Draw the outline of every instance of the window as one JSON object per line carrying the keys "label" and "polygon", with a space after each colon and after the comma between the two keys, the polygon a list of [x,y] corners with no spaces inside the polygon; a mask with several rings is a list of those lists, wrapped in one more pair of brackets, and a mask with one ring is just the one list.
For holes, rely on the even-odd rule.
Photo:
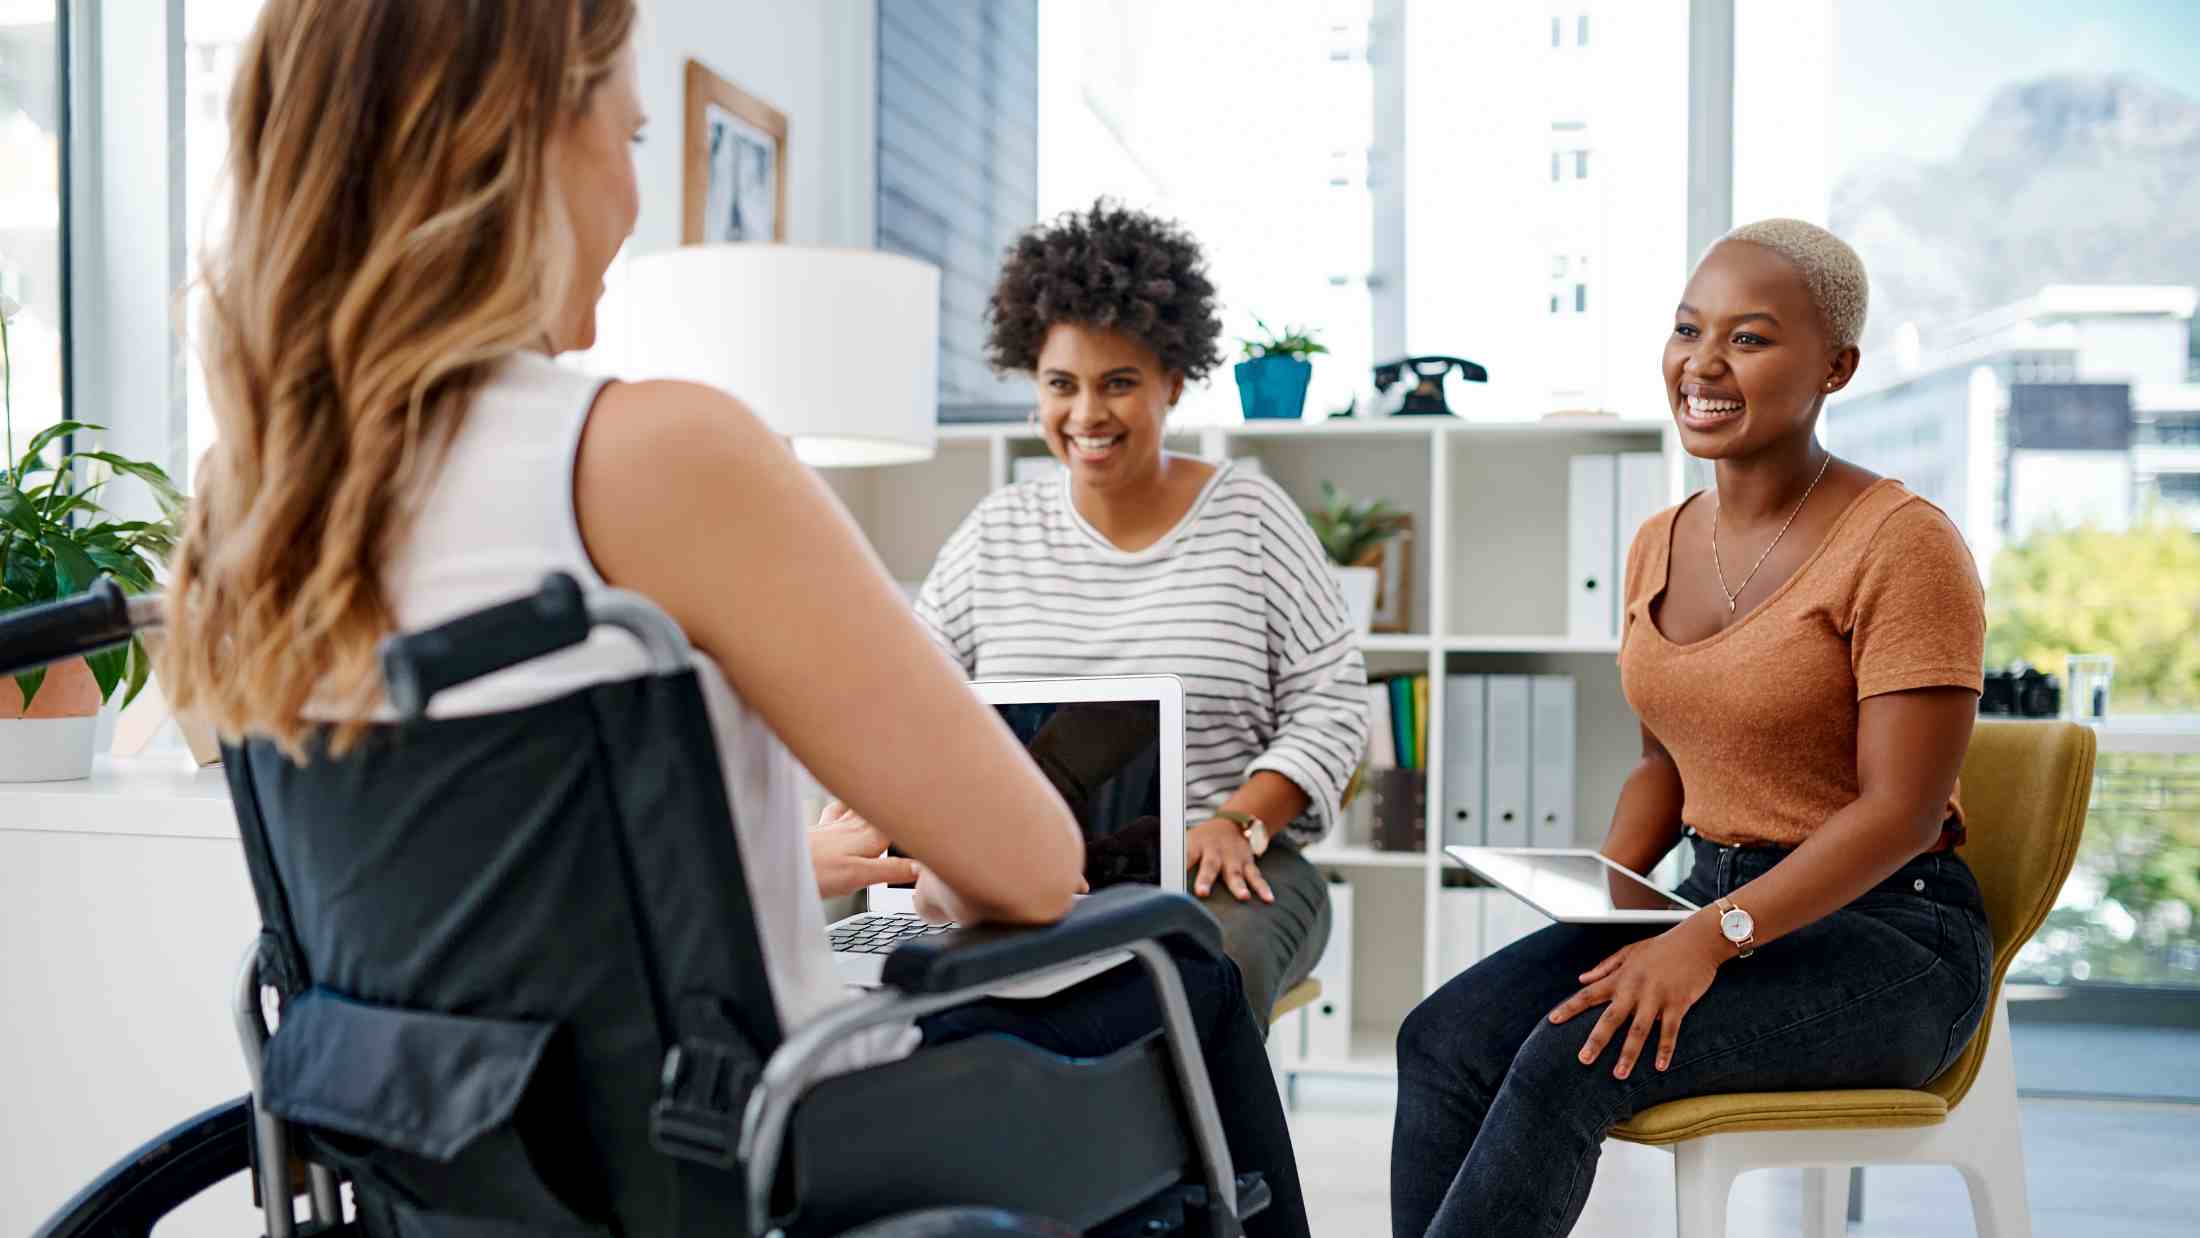
{"label": "window", "polygon": [[[2200,544],[2188,504],[2200,497],[2181,428],[2200,294],[2200,233],[2163,222],[2183,218],[2173,194],[2194,177],[2187,147],[2167,137],[2200,127],[2200,25],[2189,6],[2011,7],[1992,0],[1946,0],[1924,12],[1907,0],[1814,0],[1777,6],[1735,5],[1734,193],[1736,219],[1795,214],[1824,223],[1859,249],[1873,285],[1857,380],[1828,406],[1825,427],[1852,460],[1919,485],[1961,528],[1988,583],[1987,666],[2024,662],[2060,676],[2072,654],[2113,655],[2110,714],[2200,715],[2200,629],[2180,618],[2193,613]],[[2044,930],[2019,956],[2014,979],[2057,984],[2139,984],[2185,990],[2200,1011],[2200,899],[2190,881],[2200,840],[2200,756],[2102,752],[2078,864]],[[2044,411],[2084,407],[2087,441],[2040,442]],[[1904,417],[1934,429],[1905,447],[1888,431]],[[2081,493],[2086,511],[2063,519]]]}
{"label": "window", "polygon": [[1590,16],[1585,13],[1578,16],[1577,29],[1577,46],[1585,46],[1589,45],[1589,28]]}
{"label": "window", "polygon": [[1574,287],[1574,310],[1578,313],[1585,313],[1587,309],[1586,302],[1586,285],[1577,283]]}
{"label": "window", "polygon": [[21,307],[8,324],[9,387],[15,448],[19,452],[32,434],[65,418],[65,316],[61,131],[64,88],[57,5],[41,0],[0,3],[0,293]]}
{"label": "window", "polygon": [[1563,20],[1554,16],[1551,20],[1551,45],[1554,49],[1562,47]]}
{"label": "window", "polygon": [[[1491,376],[1475,400],[1495,416],[1530,418],[1560,408],[1594,408],[1648,421],[1669,415],[1655,354],[1669,327],[1688,258],[1688,4],[1595,5],[1567,1],[1522,15],[1519,5],[1412,4],[1410,37],[1376,65],[1379,99],[1390,63],[1403,62],[1400,79],[1410,171],[1395,210],[1406,241],[1395,296],[1402,303],[1403,353],[1463,356],[1487,366]],[[1580,14],[1593,8],[1600,27],[1593,42],[1576,47]],[[1558,252],[1572,257],[1574,278],[1554,279],[1548,266]],[[1586,254],[1596,274],[1597,295],[1591,305],[1578,262]],[[1447,156],[1462,149],[1477,152],[1472,165]],[[1554,19],[1562,51],[1549,51]]]}
{"label": "window", "polygon": [[[223,181],[229,141],[227,125],[228,97],[242,47],[265,0],[185,0],[184,60],[186,113],[184,123],[185,167],[184,186],[186,273],[195,282],[207,246],[220,242],[216,232],[228,213],[227,188]],[[186,466],[194,469],[198,458],[214,440],[215,430],[196,347],[188,350]],[[198,298],[194,296],[188,308],[190,332],[197,333]]]}
{"label": "window", "polygon": [[[1376,94],[1366,46],[1370,0],[1239,0],[1194,4],[1165,0],[1111,0],[1092,4],[1038,4],[1038,216],[1084,207],[1103,194],[1178,221],[1200,242],[1220,295],[1225,341],[1255,335],[1254,316],[1277,328],[1300,323],[1315,328],[1330,353],[1315,364],[1306,408],[1315,417],[1347,407],[1368,383],[1375,350],[1370,284],[1374,247],[1371,183],[1381,171],[1402,182],[1402,162],[1380,169],[1374,155]],[[1228,365],[1202,386],[1188,387],[1179,406],[1182,421],[1237,419],[1240,403]],[[1290,133],[1284,152],[1255,134]]]}
{"label": "window", "polygon": [[1559,312],[1561,307],[1561,302],[1560,297],[1556,294],[1552,294],[1549,299],[1549,309],[1550,313],[1555,314]]}
{"label": "window", "polygon": [[2163,416],[2155,424],[2152,436],[2153,442],[2158,445],[2191,447],[2200,446],[2200,413],[2181,416]]}

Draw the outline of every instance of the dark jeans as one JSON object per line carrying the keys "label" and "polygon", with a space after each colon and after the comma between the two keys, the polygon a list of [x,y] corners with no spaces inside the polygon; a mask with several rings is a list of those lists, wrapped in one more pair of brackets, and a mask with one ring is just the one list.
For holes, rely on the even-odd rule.
{"label": "dark jeans", "polygon": [[[1236,966],[1229,961],[1185,950],[1174,950],[1236,1172],[1261,1171],[1273,1190],[1273,1204],[1245,1225],[1248,1238],[1308,1238],[1308,1223],[1291,1140],[1260,1031],[1251,1020]],[[1134,963],[1118,967],[1050,997],[1034,1000],[989,1000],[937,1014],[920,1022],[925,1043],[936,1045],[988,1033],[1008,1035],[1064,1056],[1091,1057],[1114,1052],[1161,1026],[1161,1010],[1145,968]]]}
{"label": "dark jeans", "polygon": [[1243,991],[1257,1027],[1265,1039],[1271,1009],[1282,994],[1306,978],[1318,962],[1332,932],[1332,915],[1326,880],[1318,868],[1302,856],[1296,846],[1280,840],[1271,844],[1258,861],[1261,874],[1275,896],[1273,905],[1255,897],[1241,903],[1219,877],[1203,904],[1222,926],[1224,951],[1238,966],[1243,982]]}
{"label": "dark jeans", "polygon": [[[1615,950],[1658,930],[1555,924],[1498,952],[1453,979],[1410,1014],[1398,1037],[1399,1097],[1392,1154],[1392,1231],[1396,1238],[1567,1234],[1582,1211],[1607,1130],[1657,1103],[1710,1093],[1923,1086],[1957,1057],[1984,1014],[1991,944],[1977,885],[1964,861],[1948,853],[1919,857],[1842,910],[1726,965],[1684,1022],[1669,1070],[1654,1069],[1655,1037],[1627,1081],[1611,1076],[1622,1036],[1615,1036],[1593,1067],[1577,1060],[1598,1010],[1553,1026],[1546,1014],[1580,988],[1577,977]],[[1680,893],[1702,906],[1763,874],[1788,854],[1785,850],[1723,848],[1696,838],[1695,868]]]}

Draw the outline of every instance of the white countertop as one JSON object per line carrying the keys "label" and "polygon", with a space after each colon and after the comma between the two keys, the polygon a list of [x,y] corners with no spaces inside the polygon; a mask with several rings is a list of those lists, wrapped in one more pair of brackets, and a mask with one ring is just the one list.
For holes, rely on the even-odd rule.
{"label": "white countertop", "polygon": [[2112,716],[2095,726],[2100,753],[2200,754],[2200,715]]}
{"label": "white countertop", "polygon": [[234,839],[238,836],[224,772],[220,765],[201,769],[184,752],[126,758],[98,757],[90,779],[65,782],[0,784],[0,831],[66,832],[161,837]]}

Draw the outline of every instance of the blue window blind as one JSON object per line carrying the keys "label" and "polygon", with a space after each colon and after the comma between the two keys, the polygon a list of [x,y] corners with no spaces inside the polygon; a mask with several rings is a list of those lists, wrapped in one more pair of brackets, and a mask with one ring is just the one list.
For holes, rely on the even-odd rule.
{"label": "blue window blind", "polygon": [[994,377],[985,360],[985,309],[1005,247],[1037,218],[1037,0],[998,0],[978,5],[955,0],[878,0],[877,247],[932,262],[941,269],[940,420],[945,421],[1021,420],[1033,405],[1027,379]]}

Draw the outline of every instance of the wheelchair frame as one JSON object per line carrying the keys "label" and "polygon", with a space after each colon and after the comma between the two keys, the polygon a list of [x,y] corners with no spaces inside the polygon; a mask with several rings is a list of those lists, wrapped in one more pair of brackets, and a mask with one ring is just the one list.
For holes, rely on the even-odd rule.
{"label": "wheelchair frame", "polygon": [[[553,577],[544,592],[470,615],[438,629],[386,640],[381,653],[390,697],[404,720],[419,720],[438,691],[572,643],[553,631],[526,637],[492,657],[459,655],[455,642],[470,634],[510,637],[509,619],[561,587],[585,608],[584,636],[598,626],[617,627],[635,637],[647,655],[649,675],[668,675],[690,668],[685,631],[640,595],[613,589],[582,595],[570,579]],[[838,1006],[785,1035],[748,1095],[735,1156],[746,1181],[749,1232],[758,1238],[784,1238],[771,1203],[793,1114],[827,1053],[850,1036],[875,1027],[906,1023],[984,998],[1004,977],[946,992],[913,994],[886,987]],[[1238,1184],[1181,979],[1167,950],[1150,936],[1047,957],[1011,975],[1031,977],[1127,948],[1156,987],[1170,1065],[1189,1114],[1191,1142],[1199,1154],[1211,1238],[1231,1238],[1242,1233]],[[253,942],[238,968],[232,1012],[251,1087],[251,1176],[265,1218],[266,1238],[287,1238],[341,1231],[345,1226],[341,1179],[333,1169],[307,1161],[308,1222],[299,1228],[290,1173],[293,1144],[287,1123],[260,1104],[266,1050],[270,1037],[259,941]],[[112,581],[101,580],[90,593],[14,617],[31,630],[22,643],[45,646],[25,653],[0,652],[0,675],[112,646],[163,621],[158,595],[124,596]],[[677,1045],[666,1052],[667,1093],[680,1068]],[[85,1196],[79,1196],[38,1234],[55,1233]],[[1034,943],[1047,932],[1030,930]]]}

